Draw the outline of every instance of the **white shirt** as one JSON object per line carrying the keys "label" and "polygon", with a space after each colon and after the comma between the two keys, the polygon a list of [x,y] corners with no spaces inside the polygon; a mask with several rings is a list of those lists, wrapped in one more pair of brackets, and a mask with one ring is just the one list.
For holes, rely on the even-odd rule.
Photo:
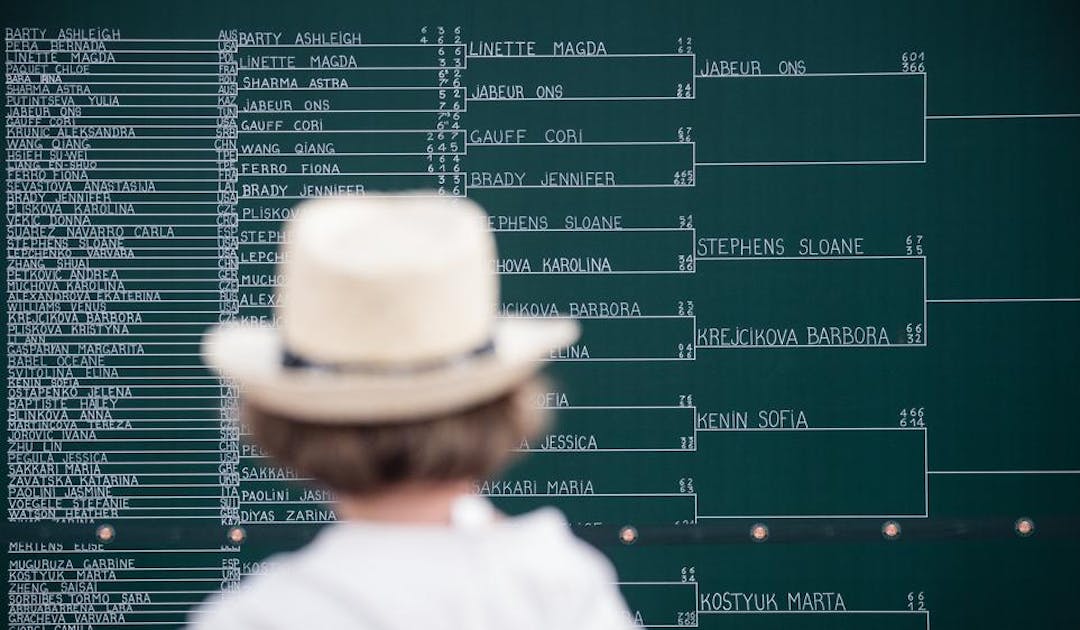
{"label": "white shirt", "polygon": [[560,511],[546,507],[525,515],[496,520],[486,499],[470,496],[457,500],[451,525],[415,525],[342,520],[323,529],[310,544],[296,552],[271,556],[272,569],[244,580],[237,591],[212,596],[191,617],[191,628],[198,630],[358,629],[363,630],[627,630],[635,627],[616,584],[615,571],[604,556],[572,535]]}

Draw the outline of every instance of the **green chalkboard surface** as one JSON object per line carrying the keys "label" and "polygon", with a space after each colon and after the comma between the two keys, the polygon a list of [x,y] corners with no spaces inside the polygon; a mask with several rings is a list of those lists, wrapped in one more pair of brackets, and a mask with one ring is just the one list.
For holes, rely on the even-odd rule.
{"label": "green chalkboard surface", "polygon": [[415,189],[474,198],[488,210],[498,239],[503,313],[581,318],[585,335],[553,358],[553,390],[536,403],[559,408],[553,435],[521,446],[526,455],[502,478],[476,487],[509,513],[552,504],[613,560],[636,620],[645,627],[891,629],[1080,628],[1076,597],[1080,497],[1080,9],[1072,2],[395,2],[193,2],[23,2],[4,7],[5,207],[6,617],[9,628],[177,627],[203,598],[267,568],[266,557],[301,545],[334,516],[326,497],[268,462],[234,425],[237,392],[201,367],[197,343],[206,326],[226,319],[273,319],[279,228],[299,200],[313,196]]}

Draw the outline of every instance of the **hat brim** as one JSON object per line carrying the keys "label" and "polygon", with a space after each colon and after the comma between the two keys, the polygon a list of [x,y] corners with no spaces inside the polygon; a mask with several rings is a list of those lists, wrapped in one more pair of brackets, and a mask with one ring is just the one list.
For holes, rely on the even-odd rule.
{"label": "hat brim", "polygon": [[505,317],[496,320],[493,332],[493,350],[446,366],[407,374],[339,371],[284,367],[282,359],[283,347],[278,329],[273,326],[229,323],[215,327],[204,338],[202,352],[206,363],[224,378],[234,381],[241,389],[242,395],[260,408],[303,420],[328,423],[373,423],[418,419],[463,408],[489,400],[510,389],[539,370],[552,351],[570,344],[578,338],[580,329],[576,321],[562,318]]}

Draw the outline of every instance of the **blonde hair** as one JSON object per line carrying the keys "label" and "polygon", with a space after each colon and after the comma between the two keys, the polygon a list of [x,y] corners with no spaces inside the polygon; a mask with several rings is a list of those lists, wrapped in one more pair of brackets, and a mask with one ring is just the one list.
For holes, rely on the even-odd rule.
{"label": "blonde hair", "polygon": [[508,463],[513,449],[543,433],[548,421],[547,411],[535,404],[537,394],[543,390],[544,381],[533,379],[492,400],[461,410],[408,422],[351,424],[347,422],[317,423],[299,420],[265,410],[242,401],[240,414],[254,441],[279,464],[315,480],[334,492],[351,496],[375,494],[402,482],[432,482],[487,478],[496,474]]}

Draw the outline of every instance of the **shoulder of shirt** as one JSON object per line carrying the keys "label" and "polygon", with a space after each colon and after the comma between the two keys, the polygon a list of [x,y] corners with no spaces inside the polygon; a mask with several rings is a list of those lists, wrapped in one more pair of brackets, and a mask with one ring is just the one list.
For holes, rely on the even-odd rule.
{"label": "shoulder of shirt", "polygon": [[[561,512],[553,507],[539,509],[520,518],[526,521],[522,525],[533,544],[527,542],[517,548],[528,547],[523,553],[530,554],[530,565],[552,571],[540,571],[559,584],[560,606],[565,607],[566,619],[571,620],[579,628],[618,630],[630,630],[637,627],[630,621],[630,614],[617,584],[617,574],[610,560],[597,549],[574,535]],[[568,597],[563,595],[573,593]]]}
{"label": "shoulder of shirt", "polygon": [[586,581],[599,579],[615,582],[615,572],[611,563],[602,553],[573,534],[563,514],[556,508],[546,507],[507,520],[508,529],[513,531],[508,538],[520,542],[519,553],[530,553],[540,562],[561,567],[566,574]]}
{"label": "shoulder of shirt", "polygon": [[192,612],[190,629],[195,630],[209,630],[240,629],[255,626],[259,617],[273,617],[274,602],[281,603],[292,601],[296,591],[305,589],[305,581],[296,579],[294,570],[307,562],[303,551],[277,554],[266,559],[273,564],[266,572],[247,576],[236,589],[214,594]]}

